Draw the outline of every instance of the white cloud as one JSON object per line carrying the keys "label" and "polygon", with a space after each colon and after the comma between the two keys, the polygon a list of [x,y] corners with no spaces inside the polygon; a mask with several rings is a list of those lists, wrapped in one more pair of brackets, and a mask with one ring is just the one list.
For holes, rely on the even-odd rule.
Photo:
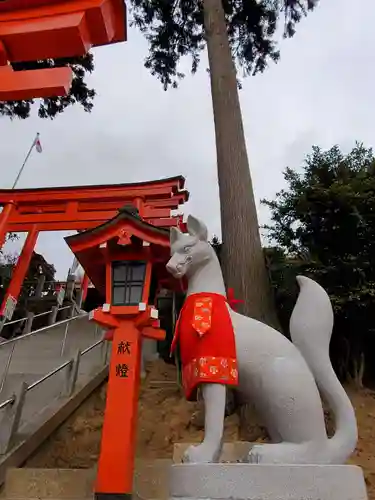
{"label": "white cloud", "polygon": [[[70,109],[54,121],[40,120],[35,116],[25,121],[0,120],[1,188],[10,187],[37,130],[41,133],[43,154],[33,153],[18,186],[24,187],[127,182],[152,179],[180,174],[186,177],[192,200],[184,208],[185,213],[192,212],[206,220],[212,232],[218,234],[220,227],[218,193],[216,177],[214,131],[209,83],[204,60],[198,75],[186,77],[178,90],[163,91],[160,84],[143,66],[148,46],[140,33],[130,29],[128,43],[96,49],[96,70],[89,80],[98,92],[93,113],[85,114],[80,108]],[[298,167],[313,143],[328,147],[337,143],[347,150],[359,139],[372,146],[373,130],[372,119],[375,109],[373,89],[374,72],[372,63],[375,38],[372,21],[375,17],[375,2],[363,0],[360,7],[355,9],[351,0],[321,1],[319,8],[299,25],[295,37],[281,43],[281,61],[259,76],[245,80],[241,100],[250,164],[257,202],[263,197],[270,198],[283,186],[282,172],[286,166]],[[60,235],[45,233],[38,239],[37,250],[58,268],[58,278],[64,278],[73,258]],[[262,206],[259,211],[261,222],[265,222],[268,212]]]}

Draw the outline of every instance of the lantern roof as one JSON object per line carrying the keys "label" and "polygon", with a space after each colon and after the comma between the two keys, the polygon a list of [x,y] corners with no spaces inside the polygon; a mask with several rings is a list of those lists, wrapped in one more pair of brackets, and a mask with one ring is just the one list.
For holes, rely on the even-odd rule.
{"label": "lantern roof", "polygon": [[169,257],[170,250],[170,233],[168,229],[157,227],[143,220],[135,207],[127,205],[120,209],[118,215],[93,229],[85,230],[64,239],[96,288],[101,292],[105,291],[106,283],[105,268],[109,253],[113,259],[125,251],[134,258],[146,259],[165,264]]}

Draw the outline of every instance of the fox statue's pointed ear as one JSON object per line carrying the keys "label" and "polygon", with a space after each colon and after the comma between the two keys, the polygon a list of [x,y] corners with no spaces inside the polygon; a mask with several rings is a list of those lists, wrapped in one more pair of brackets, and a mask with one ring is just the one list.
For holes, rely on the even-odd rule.
{"label": "fox statue's pointed ear", "polygon": [[171,227],[170,232],[170,245],[172,246],[179,238],[181,234],[181,231],[178,229],[174,227]]}
{"label": "fox statue's pointed ear", "polygon": [[191,215],[189,215],[187,221],[187,228],[190,235],[196,237],[200,240],[203,241],[207,241],[208,237],[208,231],[206,226],[203,222]]}

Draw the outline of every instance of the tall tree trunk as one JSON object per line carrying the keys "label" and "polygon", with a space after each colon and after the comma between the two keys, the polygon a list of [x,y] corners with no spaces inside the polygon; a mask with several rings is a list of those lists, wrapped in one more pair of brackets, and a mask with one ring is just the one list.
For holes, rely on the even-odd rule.
{"label": "tall tree trunk", "polygon": [[270,284],[261,243],[251,177],[250,173],[236,78],[236,71],[230,48],[222,0],[203,0],[204,10],[204,21],[208,53],[216,140],[218,177],[221,209],[221,221],[223,244],[222,264],[226,285],[234,289],[236,297],[245,301],[241,312],[274,326],[278,326]]}

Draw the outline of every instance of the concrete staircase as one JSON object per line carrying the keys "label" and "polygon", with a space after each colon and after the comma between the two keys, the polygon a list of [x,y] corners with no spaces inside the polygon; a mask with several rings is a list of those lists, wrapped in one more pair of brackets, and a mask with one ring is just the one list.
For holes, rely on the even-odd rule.
{"label": "concrete staircase", "polygon": [[[3,495],[2,500],[88,500],[93,498],[94,485],[96,473],[96,469],[45,469],[11,468],[7,470]],[[177,443],[174,447],[173,459],[158,459],[150,461],[140,459],[136,460],[133,488],[133,495],[136,500],[169,500],[169,473],[172,463],[180,463],[182,455],[190,443]],[[248,451],[251,445],[246,442],[224,443],[221,462],[235,462],[241,460]]]}
{"label": "concrete staircase", "polygon": [[88,320],[88,314],[82,314],[0,344],[0,487],[4,480],[6,471],[9,466],[18,466],[80,405],[83,400],[105,380],[108,368],[108,343],[102,341],[103,333],[96,325]]}
{"label": "concrete staircase", "polygon": [[[15,393],[23,382],[31,385],[64,362],[72,358],[78,350],[82,351],[99,340],[101,333],[96,326],[88,321],[87,316],[80,318],[75,318],[71,321],[58,323],[47,329],[41,329],[40,333],[31,334],[13,342],[0,343],[0,382],[3,386],[0,395],[0,403]],[[56,376],[46,380],[39,388],[35,387],[31,404],[26,404],[22,416],[21,424],[27,421],[50,401],[60,395],[62,377]],[[82,357],[80,365],[80,375],[87,374],[93,369],[93,357]]]}

